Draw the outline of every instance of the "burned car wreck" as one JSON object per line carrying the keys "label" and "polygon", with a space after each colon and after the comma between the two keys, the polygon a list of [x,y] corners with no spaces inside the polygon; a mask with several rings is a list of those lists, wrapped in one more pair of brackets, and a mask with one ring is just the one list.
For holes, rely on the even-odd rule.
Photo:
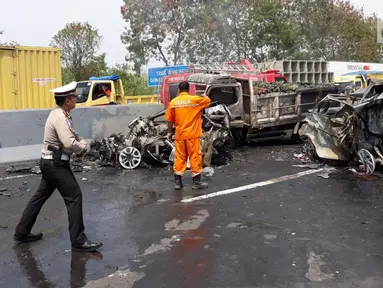
{"label": "burned car wreck", "polygon": [[[101,166],[106,166],[120,167],[130,170],[138,168],[141,163],[149,165],[172,164],[174,156],[174,145],[173,140],[167,140],[167,123],[155,120],[165,115],[164,110],[153,116],[136,118],[128,126],[128,134],[114,134],[99,141],[93,141],[91,144],[91,155],[93,155],[93,160],[97,160]],[[201,146],[203,161],[203,166],[209,166],[215,156],[219,156],[221,150],[226,148],[232,138],[230,126],[231,116],[230,112],[225,105],[217,102],[213,102],[210,107],[206,109],[202,115],[203,119],[203,135],[201,138]]]}
{"label": "burned car wreck", "polygon": [[377,164],[383,164],[383,106],[382,102],[383,98],[383,82],[373,82],[368,87],[351,94],[346,95],[340,94],[328,95],[318,103],[306,118],[304,123],[300,129],[299,134],[304,143],[304,148],[305,152],[311,159],[335,160],[359,163],[359,167],[367,174],[373,174]]}

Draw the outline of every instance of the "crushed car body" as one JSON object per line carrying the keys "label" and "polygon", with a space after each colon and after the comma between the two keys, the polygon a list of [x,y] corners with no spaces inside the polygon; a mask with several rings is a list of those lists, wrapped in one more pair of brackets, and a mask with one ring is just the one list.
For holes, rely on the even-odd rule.
{"label": "crushed car body", "polygon": [[304,143],[305,152],[313,159],[317,158],[329,160],[352,161],[357,160],[365,173],[370,174],[374,173],[377,163],[383,164],[383,106],[382,102],[383,98],[383,82],[372,82],[367,88],[348,95],[340,94],[329,94],[324,99],[319,102],[305,119],[304,123],[300,129],[299,134]]}
{"label": "crushed car body", "polygon": [[[167,139],[167,124],[163,121],[155,121],[164,115],[166,111],[162,111],[155,115],[150,117],[139,117],[132,121],[128,126],[129,130],[126,135],[120,134],[114,134],[99,141],[93,141],[91,144],[92,153],[102,166],[108,166],[121,167],[129,170],[136,169],[142,162],[148,165],[165,164],[172,164],[174,156],[174,144],[172,140]],[[201,148],[203,160],[203,166],[209,166],[214,156],[219,154],[219,150],[226,147],[232,137],[231,132],[230,125],[232,118],[231,114],[226,105],[215,102],[213,102],[210,108],[205,109],[203,115],[203,135],[201,138]]]}

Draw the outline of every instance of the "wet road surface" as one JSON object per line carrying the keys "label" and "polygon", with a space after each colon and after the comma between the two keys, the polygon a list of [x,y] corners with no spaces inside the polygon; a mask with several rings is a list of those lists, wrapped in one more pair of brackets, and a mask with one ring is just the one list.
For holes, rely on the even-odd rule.
{"label": "wet road surface", "polygon": [[[230,165],[215,169],[214,175],[208,181],[211,187],[204,193],[212,193],[255,183],[264,183],[254,188],[241,188],[230,193],[186,203],[179,201],[200,195],[191,190],[191,178],[186,178],[184,192],[173,192],[173,176],[169,169],[141,169],[133,171],[117,171],[108,168],[76,174],[83,192],[86,233],[91,240],[103,241],[104,247],[97,254],[71,253],[65,204],[57,192],[46,202],[33,229],[44,233],[44,240],[36,243],[14,246],[12,239],[14,229],[28,200],[38,185],[39,175],[0,181],[0,189],[4,186],[11,197],[0,196],[0,287],[132,287],[136,288],[161,287],[298,287],[381,287],[383,282],[383,267],[382,184],[379,179],[366,180],[340,171],[328,179],[319,178],[318,173],[302,176],[279,178],[310,170],[293,167],[298,162],[292,158],[299,146],[279,146],[241,149],[233,154],[234,160]],[[263,182],[271,179],[281,179],[277,181]]]}

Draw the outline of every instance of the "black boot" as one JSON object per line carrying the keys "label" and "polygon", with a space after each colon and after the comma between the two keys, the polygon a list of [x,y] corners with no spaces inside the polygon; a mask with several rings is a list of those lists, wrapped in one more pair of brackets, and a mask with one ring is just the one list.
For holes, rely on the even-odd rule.
{"label": "black boot", "polygon": [[204,189],[208,188],[208,183],[202,182],[201,181],[201,174],[198,175],[193,177],[193,184],[192,189],[197,190]]}
{"label": "black boot", "polygon": [[184,187],[182,181],[182,176],[180,175],[176,175],[176,174],[174,175],[175,181],[175,190],[179,190],[183,188]]}

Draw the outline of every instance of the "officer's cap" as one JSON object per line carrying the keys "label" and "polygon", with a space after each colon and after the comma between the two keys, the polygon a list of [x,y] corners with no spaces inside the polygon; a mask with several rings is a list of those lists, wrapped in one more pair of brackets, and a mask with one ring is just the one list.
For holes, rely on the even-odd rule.
{"label": "officer's cap", "polygon": [[75,92],[76,90],[77,83],[76,82],[72,82],[68,84],[67,85],[50,90],[50,92],[54,93],[54,97],[61,97],[76,96]]}

